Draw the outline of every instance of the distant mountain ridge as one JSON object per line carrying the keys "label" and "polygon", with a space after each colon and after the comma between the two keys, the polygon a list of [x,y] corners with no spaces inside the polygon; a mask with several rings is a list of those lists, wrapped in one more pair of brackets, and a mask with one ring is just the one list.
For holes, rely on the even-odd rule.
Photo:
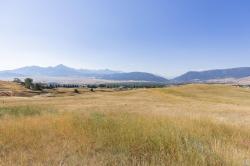
{"label": "distant mountain ridge", "polygon": [[184,74],[171,80],[173,82],[180,83],[184,83],[201,82],[205,82],[213,80],[218,80],[231,78],[236,79],[238,79],[250,76],[250,67],[241,67],[239,68],[221,69],[212,70],[202,71],[191,71]]}
{"label": "distant mountain ridge", "polygon": [[118,71],[112,71],[107,69],[105,70],[94,70],[80,69],[76,69],[68,67],[64,65],[61,64],[54,67],[46,67],[32,66],[24,67],[12,70],[6,71],[5,72],[13,73],[22,75],[31,76],[35,75],[38,76],[56,76],[54,77],[63,76],[83,76],[96,75],[109,74],[118,73]]}
{"label": "distant mountain ridge", "polygon": [[174,84],[175,83],[231,83],[246,84],[250,82],[250,67],[244,67],[225,69],[221,69],[201,71],[191,71],[173,79],[169,80],[163,77],[149,73],[143,72],[127,72],[115,71],[106,69],[102,70],[75,69],[61,64],[54,67],[46,67],[32,66],[24,67],[12,70],[0,71],[0,79],[9,78],[22,77],[20,78],[30,77],[47,79],[56,78],[55,80],[62,79],[60,80],[67,79],[72,80],[72,77],[76,81],[85,78],[92,80],[123,81],[141,81]]}
{"label": "distant mountain ridge", "polygon": [[168,80],[162,77],[154,75],[154,74],[142,72],[131,72],[129,73],[115,73],[110,75],[106,75],[102,77],[103,79],[112,80],[130,80],[139,81],[141,80],[151,82],[167,82]]}
{"label": "distant mountain ridge", "polygon": [[0,74],[0,78],[4,78],[9,77],[7,78],[18,77],[56,77],[70,77],[89,78],[106,80],[123,81],[138,81],[159,82],[165,82],[169,81],[167,79],[150,73],[140,72],[128,72],[130,73],[125,72],[115,71],[106,69],[102,70],[97,70],[77,69],[71,68],[61,64],[54,67],[46,67],[32,66],[24,67],[12,70],[5,71],[1,71]]}

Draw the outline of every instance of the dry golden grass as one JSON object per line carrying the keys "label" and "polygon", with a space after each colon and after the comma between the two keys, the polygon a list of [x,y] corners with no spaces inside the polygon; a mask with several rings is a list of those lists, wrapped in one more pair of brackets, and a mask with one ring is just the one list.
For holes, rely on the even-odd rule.
{"label": "dry golden grass", "polygon": [[0,96],[24,96],[29,97],[34,96],[40,94],[37,92],[35,92],[27,89],[23,86],[17,83],[16,83],[9,81],[1,81],[0,79]]}
{"label": "dry golden grass", "polygon": [[143,89],[120,92],[105,92],[85,93],[75,96],[53,97],[22,97],[0,98],[0,165],[245,165],[250,165],[250,90],[223,85],[188,85],[161,89]]}
{"label": "dry golden grass", "polygon": [[20,85],[13,82],[3,81],[0,80],[0,89],[5,90],[25,90],[25,88]]}

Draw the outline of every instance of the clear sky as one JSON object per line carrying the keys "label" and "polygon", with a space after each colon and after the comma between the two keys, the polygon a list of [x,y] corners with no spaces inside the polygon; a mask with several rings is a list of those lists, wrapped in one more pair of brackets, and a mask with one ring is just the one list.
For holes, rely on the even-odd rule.
{"label": "clear sky", "polygon": [[128,71],[144,71],[169,76],[174,76],[190,70],[198,70],[246,66],[250,66],[250,0],[244,0],[0,0],[0,70],[10,69],[28,65],[51,66],[62,64],[78,68],[101,69],[107,68],[115,70]]}

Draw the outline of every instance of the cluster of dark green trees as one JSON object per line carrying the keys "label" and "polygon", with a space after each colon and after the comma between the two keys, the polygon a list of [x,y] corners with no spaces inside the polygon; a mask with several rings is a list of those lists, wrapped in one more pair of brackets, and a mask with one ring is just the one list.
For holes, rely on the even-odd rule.
{"label": "cluster of dark green trees", "polygon": [[14,82],[24,85],[27,89],[36,90],[42,90],[44,88],[42,84],[40,83],[35,83],[34,84],[33,79],[29,78],[24,79],[24,81],[20,80],[19,78],[15,78],[14,81]]}
{"label": "cluster of dark green trees", "polygon": [[102,84],[94,85],[94,86],[102,88],[122,88],[126,89],[141,88],[160,88],[165,86],[165,84],[163,84],[152,82],[127,82],[123,83],[114,83]]}
{"label": "cluster of dark green trees", "polygon": [[44,85],[44,88],[50,89],[59,88],[78,88],[81,86],[77,84],[66,84],[52,83],[46,83],[48,84]]}

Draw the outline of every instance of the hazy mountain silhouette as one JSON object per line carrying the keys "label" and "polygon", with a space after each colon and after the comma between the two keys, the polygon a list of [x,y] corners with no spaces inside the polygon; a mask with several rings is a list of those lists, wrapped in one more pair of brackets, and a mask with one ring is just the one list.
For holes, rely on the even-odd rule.
{"label": "hazy mountain silhouette", "polygon": [[108,80],[123,81],[141,81],[160,82],[164,82],[168,81],[168,80],[164,78],[153,74],[142,72],[134,72],[128,73],[110,70],[109,69],[99,70],[98,70],[76,69],[68,67],[64,65],[60,64],[60,65],[53,67],[46,67],[32,66],[24,67],[12,70],[4,71],[0,72],[0,78],[6,77],[10,78],[15,77],[64,77],[80,77],[91,78]]}
{"label": "hazy mountain silhouette", "polygon": [[180,76],[173,79],[172,82],[182,83],[191,82],[202,82],[217,79],[235,78],[236,79],[242,78],[250,76],[250,67],[240,67],[240,68],[222,69],[211,70],[203,71],[191,71],[184,74]]}

